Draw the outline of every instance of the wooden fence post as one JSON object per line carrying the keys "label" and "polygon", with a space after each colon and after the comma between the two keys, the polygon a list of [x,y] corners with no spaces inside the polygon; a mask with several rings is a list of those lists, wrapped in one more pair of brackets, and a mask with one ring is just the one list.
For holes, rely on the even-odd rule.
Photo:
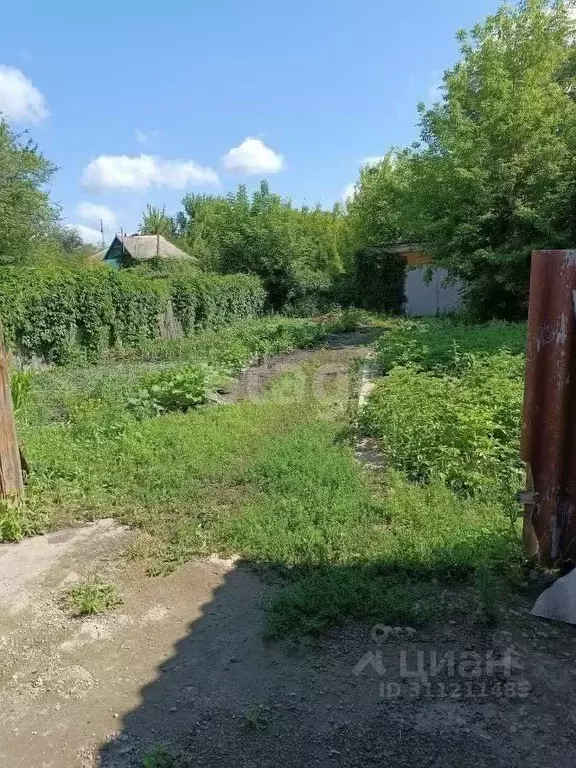
{"label": "wooden fence post", "polygon": [[8,354],[6,350],[2,325],[0,320],[0,498],[19,497],[23,492],[23,483],[22,468],[16,430],[13,405],[10,386]]}

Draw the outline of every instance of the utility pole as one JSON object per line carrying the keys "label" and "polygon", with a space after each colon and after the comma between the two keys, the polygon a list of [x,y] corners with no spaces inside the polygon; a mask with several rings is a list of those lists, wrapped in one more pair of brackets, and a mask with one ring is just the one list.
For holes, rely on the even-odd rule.
{"label": "utility pole", "polygon": [[106,246],[104,234],[103,220],[101,219],[100,218],[100,223],[101,241],[102,249],[105,249]]}
{"label": "utility pole", "polygon": [[5,345],[2,325],[0,320],[0,498],[13,498],[21,496],[24,490],[21,459],[18,444],[10,385],[8,356]]}

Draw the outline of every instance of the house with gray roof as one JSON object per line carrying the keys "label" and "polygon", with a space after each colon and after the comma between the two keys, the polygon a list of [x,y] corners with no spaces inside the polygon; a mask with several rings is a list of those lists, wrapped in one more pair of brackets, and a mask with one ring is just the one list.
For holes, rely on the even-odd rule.
{"label": "house with gray roof", "polygon": [[128,267],[158,259],[180,260],[198,263],[196,258],[185,253],[161,235],[136,235],[129,236],[116,235],[113,241],[107,250],[98,254],[107,265],[123,268]]}

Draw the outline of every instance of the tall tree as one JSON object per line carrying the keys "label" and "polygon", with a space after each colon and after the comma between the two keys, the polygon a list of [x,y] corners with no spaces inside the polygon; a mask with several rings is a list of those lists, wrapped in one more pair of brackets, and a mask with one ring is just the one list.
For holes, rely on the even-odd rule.
{"label": "tall tree", "polygon": [[574,24],[566,2],[549,3],[545,0],[526,0],[514,8],[506,4],[468,34],[460,33],[462,60],[444,75],[443,98],[429,110],[420,107],[423,147],[414,156],[412,193],[408,198],[403,220],[411,220],[438,260],[470,283],[472,304],[480,314],[511,316],[525,312],[530,250],[539,247],[562,247],[574,242],[576,231],[574,220],[576,140],[576,103],[574,99]]}
{"label": "tall tree", "polygon": [[421,141],[409,149],[388,155],[378,166],[363,168],[349,212],[351,228],[358,248],[402,240],[424,242],[438,263],[445,265],[453,275],[463,278],[469,286],[468,304],[480,317],[518,317],[526,312],[530,251],[537,247],[574,247],[576,232],[576,67],[574,11],[566,1],[526,0],[513,7],[507,3],[468,33],[460,31],[461,60],[444,75],[441,97],[429,110],[420,104]]}
{"label": "tall tree", "polygon": [[57,218],[57,212],[50,202],[46,186],[56,169],[54,165],[44,158],[35,145],[26,135],[16,134],[4,120],[0,119],[0,265],[20,265],[30,263],[36,260],[50,239],[53,225]]}

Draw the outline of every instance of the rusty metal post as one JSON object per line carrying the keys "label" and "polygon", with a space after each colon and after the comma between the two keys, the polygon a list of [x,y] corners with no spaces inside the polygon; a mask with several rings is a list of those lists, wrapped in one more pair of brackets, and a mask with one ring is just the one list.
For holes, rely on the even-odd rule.
{"label": "rusty metal post", "polygon": [[17,437],[13,406],[10,387],[9,370],[9,362],[5,345],[2,325],[0,320],[0,498],[17,497],[23,493],[23,482],[22,469]]}
{"label": "rusty metal post", "polygon": [[533,484],[533,494],[527,501],[524,522],[524,542],[533,542],[536,550],[527,554],[536,554],[541,565],[548,566],[567,560],[576,560],[576,251],[535,251],[532,256],[522,448],[522,458],[528,464],[527,473]]}

